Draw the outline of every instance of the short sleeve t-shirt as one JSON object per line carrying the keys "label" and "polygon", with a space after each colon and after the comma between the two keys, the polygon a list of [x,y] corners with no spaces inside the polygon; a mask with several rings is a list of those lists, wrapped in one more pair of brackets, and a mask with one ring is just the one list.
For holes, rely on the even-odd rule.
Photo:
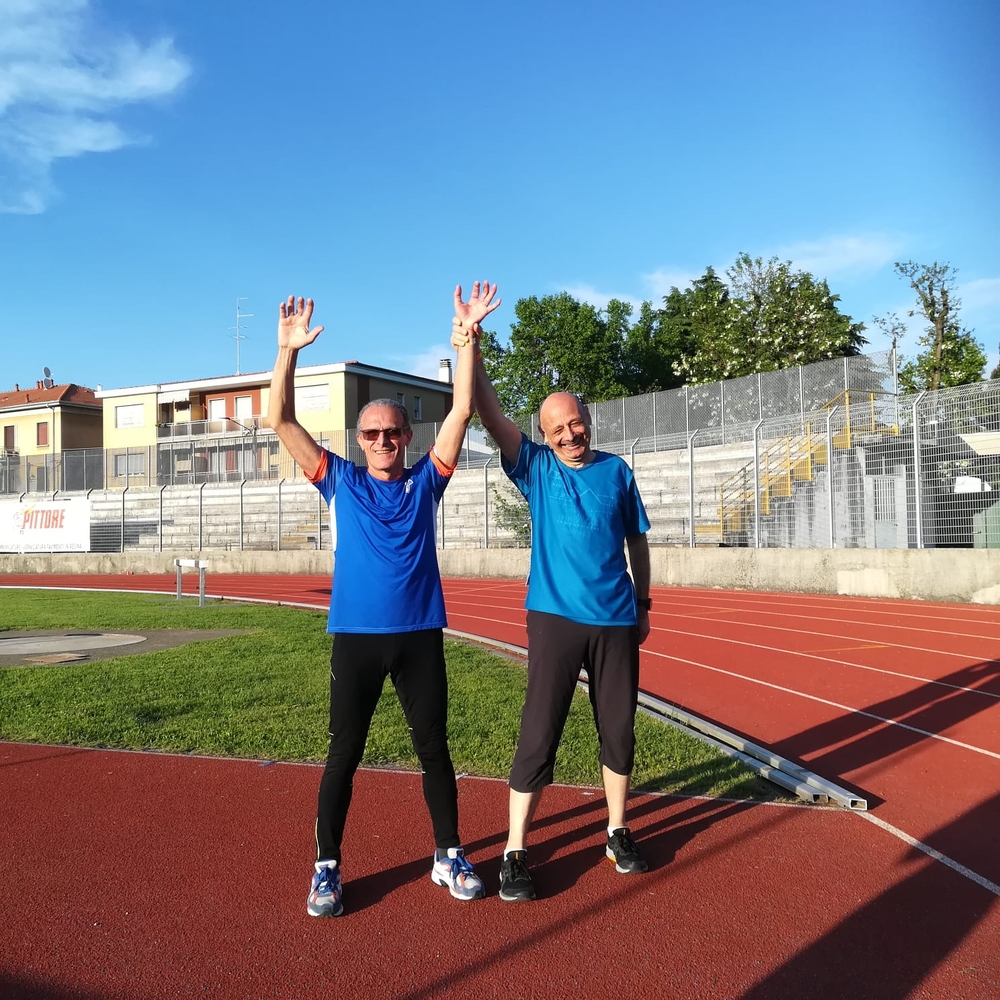
{"label": "short sleeve t-shirt", "polygon": [[386,481],[375,478],[366,469],[327,451],[313,482],[335,515],[337,535],[328,628],[329,633],[391,633],[446,627],[447,621],[435,546],[436,512],[451,472],[431,454],[426,455],[398,479]]}
{"label": "short sleeve t-shirt", "polygon": [[644,534],[650,527],[632,471],[620,457],[596,451],[588,464],[577,469],[563,464],[548,446],[537,445],[523,435],[518,456],[513,466],[503,458],[503,469],[527,500],[532,519],[532,545],[526,608],[558,615],[579,623],[599,625],[634,625],[637,619],[634,586],[628,573],[624,549],[626,537]]}

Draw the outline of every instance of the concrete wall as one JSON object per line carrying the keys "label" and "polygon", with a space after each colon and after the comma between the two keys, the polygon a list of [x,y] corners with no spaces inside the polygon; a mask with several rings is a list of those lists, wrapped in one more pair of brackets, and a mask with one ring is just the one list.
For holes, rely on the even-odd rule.
{"label": "concrete wall", "polygon": [[[989,604],[1000,604],[1000,549],[895,549],[873,550],[677,548],[653,546],[652,551],[653,584],[729,589],[818,593]],[[173,558],[195,556],[193,551],[152,553],[0,555],[0,585],[9,573],[174,573]],[[326,574],[332,570],[332,554],[328,551],[213,551],[200,554],[210,560],[209,582],[213,573],[260,573]],[[492,549],[446,549],[437,551],[442,572],[445,577],[526,579],[529,557],[528,550]]]}

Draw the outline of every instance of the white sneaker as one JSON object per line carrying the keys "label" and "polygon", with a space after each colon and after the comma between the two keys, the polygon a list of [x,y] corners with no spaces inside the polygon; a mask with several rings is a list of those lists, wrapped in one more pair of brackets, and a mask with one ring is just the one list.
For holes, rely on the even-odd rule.
{"label": "white sneaker", "polygon": [[435,858],[430,877],[435,884],[447,887],[454,898],[465,901],[474,900],[485,896],[485,889],[482,882],[476,874],[472,865],[465,859],[463,848],[449,848],[445,857],[438,858],[435,851]]}

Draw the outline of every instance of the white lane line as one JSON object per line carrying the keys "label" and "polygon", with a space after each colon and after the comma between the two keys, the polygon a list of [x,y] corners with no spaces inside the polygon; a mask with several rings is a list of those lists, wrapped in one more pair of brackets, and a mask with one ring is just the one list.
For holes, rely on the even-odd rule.
{"label": "white lane line", "polygon": [[[728,607],[770,607],[778,600],[793,599],[804,607],[811,607],[819,611],[830,609],[838,611],[861,610],[876,615],[900,615],[925,619],[931,617],[982,625],[1000,625],[1000,609],[994,609],[991,605],[945,604],[928,601],[884,598],[844,597],[839,601],[834,594],[807,594],[776,591],[716,590],[681,587],[664,587],[658,584],[654,589],[654,597],[659,590],[661,599],[688,599],[714,602],[728,600],[732,602]],[[929,612],[939,612],[932,616]]]}
{"label": "white lane line", "polygon": [[1000,753],[966,743],[895,720],[840,703],[718,667],[651,650],[644,650],[647,654],[697,667],[753,683],[842,710],[855,715],[859,715],[889,725],[895,726],[931,739],[937,740],[977,753],[1000,760]]}
{"label": "white lane line", "polygon": [[[665,634],[687,636],[693,638],[729,643],[769,652],[802,657],[828,663],[915,681],[925,684],[932,684],[956,691],[978,695],[1000,701],[1000,694],[953,684],[947,682],[839,659],[823,656],[818,654],[770,646],[727,637],[671,629]],[[649,652],[649,649],[643,648],[642,652]]]}
{"label": "white lane line", "polygon": [[[763,629],[782,632],[788,632],[798,635],[831,638],[862,643],[879,642],[868,637],[766,624],[740,621],[731,623],[735,626],[742,628]],[[892,648],[943,656],[958,657],[964,660],[977,660],[981,662],[999,662],[993,655],[956,652],[912,645],[892,641]],[[718,618],[707,618],[686,614],[676,614],[661,611],[655,614],[661,616],[709,622],[714,625],[721,624]],[[714,636],[705,636],[706,639]]]}
{"label": "white lane line", "polygon": [[908,845],[922,852],[934,860],[939,862],[995,895],[1000,897],[1000,886],[919,840],[874,815],[870,812],[856,812],[857,815],[901,840]]}
{"label": "white lane line", "polygon": [[[851,618],[845,619],[824,615],[821,621],[851,624],[861,627],[882,630],[892,629],[910,632],[920,632],[995,643],[1000,640],[1000,636],[978,634],[950,631],[939,628],[924,628],[913,625],[902,625],[883,622],[866,622]],[[782,618],[804,619],[811,622],[816,620],[816,616],[791,612],[755,608],[753,609],[739,609],[738,613],[747,614],[765,615]],[[698,617],[686,609],[679,609],[675,614],[684,617]],[[712,608],[710,613],[715,614],[731,610]]]}

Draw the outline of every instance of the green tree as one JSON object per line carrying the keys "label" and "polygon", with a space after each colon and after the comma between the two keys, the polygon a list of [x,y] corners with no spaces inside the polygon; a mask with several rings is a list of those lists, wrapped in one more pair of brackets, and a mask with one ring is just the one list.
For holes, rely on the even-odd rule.
{"label": "green tree", "polygon": [[[680,293],[689,324],[687,349],[674,367],[690,383],[697,384],[808,364],[831,358],[857,355],[866,341],[862,334],[865,327],[838,309],[839,296],[832,294],[825,280],[816,280],[810,272],[792,270],[791,263],[772,258],[766,262],[743,253],[727,271],[728,287],[709,268],[688,293]],[[665,310],[674,306],[669,295],[665,300]]]}
{"label": "green tree", "polygon": [[624,349],[632,306],[613,299],[604,312],[563,292],[555,295],[520,299],[515,306],[516,323],[512,324],[509,345],[504,348],[493,334],[485,334],[481,345],[487,371],[496,388],[501,407],[513,417],[537,411],[545,397],[555,391],[571,391],[590,401],[600,401],[629,394],[624,381]]}
{"label": "green tree", "polygon": [[924,265],[908,261],[894,263],[896,273],[907,280],[917,296],[917,306],[908,312],[909,317],[921,316],[927,325],[918,341],[918,346],[924,349],[915,358],[900,367],[899,383],[907,391],[931,390],[967,384],[982,380],[987,360],[982,347],[971,332],[961,325],[959,318],[961,303],[956,294],[956,271],[949,263]]}

